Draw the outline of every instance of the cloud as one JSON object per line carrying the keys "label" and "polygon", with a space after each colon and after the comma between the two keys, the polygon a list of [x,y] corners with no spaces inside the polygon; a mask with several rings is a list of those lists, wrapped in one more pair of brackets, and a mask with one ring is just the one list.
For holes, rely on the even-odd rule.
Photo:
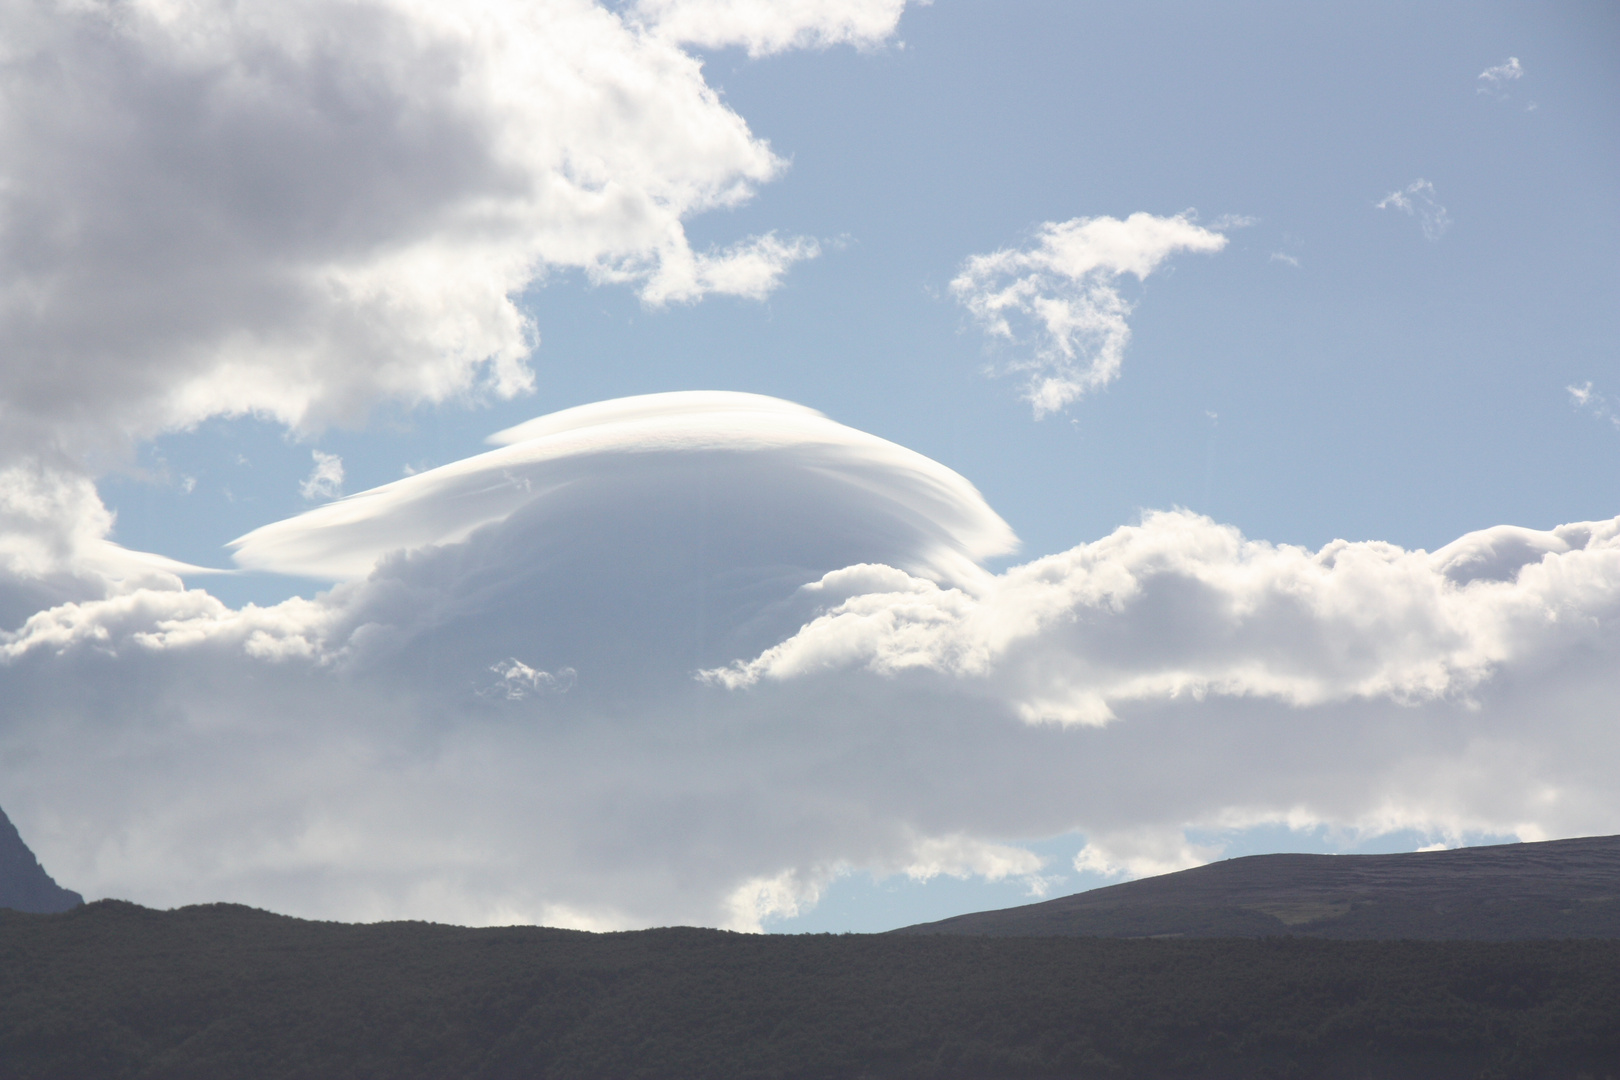
{"label": "cloud", "polygon": [[1138,873],[1212,858],[1198,831],[1274,823],[1376,833],[1407,828],[1445,837],[1486,831],[1532,838],[1614,830],[1614,703],[1620,691],[1620,521],[1476,532],[1434,552],[1338,541],[1316,550],[1266,543],[1184,510],[1156,513],[1093,542],[993,574],[981,562],[1012,545],[1011,533],[967,481],[932,461],[783,401],[698,393],[610,402],[540,418],[501,434],[493,451],[328,504],[243,538],[241,562],[345,579],[311,599],[233,609],[172,573],[152,573],[116,594],[54,600],[0,635],[0,790],[55,874],[92,896],[120,895],[158,906],[225,898],[318,918],[544,922],[604,928],[687,922],[752,928],[810,905],[846,872],[1042,879],[1042,861],[1016,842],[1081,832],[1085,868]]}
{"label": "cloud", "polygon": [[1517,57],[1509,57],[1503,64],[1487,68],[1477,77],[1482,81],[1493,84],[1498,84],[1519,79],[1523,74],[1523,69]]}
{"label": "cloud", "polygon": [[1478,75],[1477,93],[1493,93],[1498,96],[1506,96],[1503,90],[1506,84],[1522,78],[1524,71],[1517,57],[1509,57],[1504,63],[1487,68]]}
{"label": "cloud", "polygon": [[340,456],[313,449],[312,454],[315,463],[310,475],[298,485],[300,494],[305,500],[330,499],[340,496],[344,477],[344,467]]}
{"label": "cloud", "polygon": [[[635,288],[654,307],[719,293],[758,298],[776,288],[789,265],[818,253],[815,241],[767,233],[704,252],[692,249],[684,225],[692,216],[742,203],[786,166],[704,80],[699,61],[679,49],[680,34],[649,33],[589,0],[476,0],[451,6],[408,0],[295,0],[279,4],[137,0],[129,3],[9,3],[0,8],[0,156],[7,162],[0,217],[0,461],[54,449],[76,460],[217,415],[253,414],[307,429],[360,418],[379,399],[414,404],[480,394],[509,398],[533,387],[527,360],[540,332],[513,298],[562,270]],[[801,41],[866,40],[899,14],[853,5],[819,5],[786,17],[741,5],[727,9],[744,22],[752,9],[772,49]],[[703,13],[665,4],[671,26]],[[770,27],[797,27],[781,42]]]}
{"label": "cloud", "polygon": [[[1184,511],[1153,513],[1095,543],[1008,570],[980,591],[949,587],[901,573],[840,570],[805,588],[827,598],[826,611],[793,636],[749,661],[705,673],[712,681],[733,688],[855,667],[886,676],[922,670],[980,683],[1029,723],[1104,726],[1129,702],[1220,696],[1272,699],[1300,709],[1359,698],[1411,703],[1468,697],[1552,611],[1579,619],[1607,610],[1620,596],[1620,524],[1579,524],[1546,533],[1503,526],[1470,535],[1430,555],[1376,542],[1335,542],[1318,551],[1246,540],[1234,529]],[[1581,575],[1517,579],[1548,556],[1570,555]]]}
{"label": "cloud", "polygon": [[1570,397],[1571,403],[1577,409],[1588,412],[1597,419],[1607,422],[1620,429],[1620,414],[1615,411],[1606,396],[1594,388],[1594,384],[1589,380],[1580,385],[1570,385],[1565,388]]}
{"label": "cloud", "polygon": [[201,573],[198,568],[153,554],[128,550],[108,539],[116,520],[101,501],[91,481],[69,468],[53,468],[32,460],[0,466],[0,627],[12,627],[40,609],[70,600],[97,599],[147,587],[176,588],[180,573]]}
{"label": "cloud", "polygon": [[1282,252],[1272,252],[1268,261],[1275,262],[1280,262],[1295,268],[1301,267],[1301,262],[1298,257]]}
{"label": "cloud", "polygon": [[1392,192],[1374,206],[1379,209],[1394,208],[1418,219],[1425,237],[1432,241],[1439,239],[1452,223],[1447,209],[1436,200],[1434,185],[1420,177],[1406,188]]}
{"label": "cloud", "polygon": [[481,696],[494,700],[519,701],[537,694],[565,694],[574,684],[578,673],[572,668],[563,668],[554,673],[535,669],[512,657],[504,661],[490,666],[490,671],[498,675],[498,681],[480,692]]}
{"label": "cloud", "polygon": [[1127,319],[1133,307],[1119,292],[1119,279],[1127,273],[1142,281],[1177,251],[1218,252],[1227,244],[1226,236],[1195,224],[1188,213],[1165,218],[1138,212],[1121,221],[1110,217],[1078,218],[1039,226],[1031,246],[969,257],[950,289],[992,339],[1031,349],[1031,355],[1008,363],[1008,370],[1027,373],[1026,393],[1038,418],[1062,408],[1117,378],[1130,332]]}
{"label": "cloud", "polygon": [[794,48],[824,48],[842,43],[870,49],[894,34],[907,0],[638,0],[631,11],[658,36],[670,41],[705,48],[743,47],[753,57],[778,53]]}

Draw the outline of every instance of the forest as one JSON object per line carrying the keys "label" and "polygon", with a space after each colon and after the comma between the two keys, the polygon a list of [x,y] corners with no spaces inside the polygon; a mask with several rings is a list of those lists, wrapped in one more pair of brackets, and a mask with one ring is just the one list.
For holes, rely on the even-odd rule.
{"label": "forest", "polygon": [[503,1078],[1120,1078],[1210,1080],[1308,1078],[1609,1080],[1620,1075],[1620,941],[1337,941],[1287,937],[1171,940],[953,935],[751,935],[687,928],[601,934],[532,927],[473,929],[420,923],[344,924],[305,921],[223,903],[160,911],[103,900],[56,915],[0,911],[0,1078]]}

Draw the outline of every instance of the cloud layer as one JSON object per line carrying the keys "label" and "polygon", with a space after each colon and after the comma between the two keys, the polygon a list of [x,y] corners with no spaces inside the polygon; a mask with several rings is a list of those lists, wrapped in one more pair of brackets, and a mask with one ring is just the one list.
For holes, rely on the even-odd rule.
{"label": "cloud layer", "polygon": [[1008,370],[1027,373],[1026,393],[1038,419],[1117,379],[1130,333],[1127,317],[1133,308],[1119,291],[1120,279],[1128,274],[1142,281],[1178,251],[1218,252],[1227,244],[1226,236],[1195,224],[1188,213],[1165,218],[1139,212],[1123,220],[1102,217],[1043,223],[1036,231],[1033,244],[1025,249],[1006,249],[969,257],[950,289],[990,337],[1030,353],[1009,363]]}
{"label": "cloud layer", "polygon": [[0,790],[56,874],[87,892],[165,904],[225,898],[313,916],[623,926],[683,921],[748,927],[803,908],[841,870],[1038,878],[1042,861],[1014,842],[1080,831],[1082,865],[1143,873],[1206,857],[1188,831],[1273,823],[1452,836],[1485,831],[1535,837],[1613,830],[1620,654],[1620,519],[1540,531],[1503,527],[1469,535],[1433,553],[1342,540],[1317,551],[1264,543],[1186,511],[1158,513],[1094,542],[994,574],[980,568],[1013,537],[967,481],[934,462],[785,402],[731,394],[680,394],[612,402],[546,417],[503,433],[491,453],[327,505],[242,539],[242,562],[345,579],[315,599],[233,610],[157,566],[112,596],[50,606],[0,638]]}

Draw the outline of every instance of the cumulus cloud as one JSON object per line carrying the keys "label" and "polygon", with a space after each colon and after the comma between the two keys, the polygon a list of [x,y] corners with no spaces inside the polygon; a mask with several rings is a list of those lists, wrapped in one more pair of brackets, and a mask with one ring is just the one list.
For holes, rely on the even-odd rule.
{"label": "cumulus cloud", "polygon": [[[15,2],[0,5],[0,352],[0,456],[32,455],[49,446],[75,457],[218,415],[255,414],[305,428],[358,417],[379,398],[414,404],[479,393],[511,398],[534,384],[527,360],[540,332],[513,297],[564,269],[637,288],[649,305],[691,301],[713,292],[759,298],[777,286],[786,267],[819,251],[813,240],[769,234],[695,252],[683,224],[693,215],[741,203],[785,165],[705,83],[699,61],[679,49],[682,33],[653,33],[590,0],[474,0],[456,6],[407,0],[265,3]],[[727,8],[774,49],[802,41],[863,40],[886,33],[899,13],[849,3],[772,16],[773,4]],[[655,12],[674,26],[703,14],[674,3]]]}
{"label": "cumulus cloud", "polygon": [[1342,540],[1316,550],[1266,543],[1187,511],[1160,512],[1093,542],[993,574],[980,565],[1013,537],[967,481],[934,462],[784,401],[703,393],[614,401],[541,418],[501,434],[492,452],[322,506],[243,539],[242,562],[343,578],[316,598],[232,609],[171,573],[133,582],[120,595],[60,600],[0,635],[0,790],[56,875],[84,891],[161,905],[226,898],[316,917],[548,922],[602,929],[683,921],[751,928],[806,908],[840,874],[974,875],[1040,884],[1049,868],[1016,841],[1080,832],[1082,869],[1141,874],[1215,856],[1189,835],[1268,822],[1375,832],[1411,828],[1442,838],[1487,831],[1531,838],[1613,830],[1614,706],[1620,683],[1620,521],[1476,532],[1432,553]]}
{"label": "cumulus cloud", "polygon": [[755,57],[782,52],[792,48],[821,48],[844,43],[866,48],[881,44],[894,33],[907,0],[638,0],[631,11],[659,36],[675,42],[709,48],[740,46]]}
{"label": "cumulus cloud", "polygon": [[1374,205],[1379,209],[1395,209],[1418,219],[1425,238],[1433,241],[1439,239],[1452,223],[1447,208],[1438,202],[1433,184],[1421,177],[1407,187],[1390,193]]}
{"label": "cumulus cloud", "polygon": [[1143,281],[1172,255],[1182,251],[1216,253],[1227,244],[1226,236],[1195,224],[1189,213],[1163,218],[1138,211],[1122,221],[1111,217],[1079,218],[1040,225],[1030,246],[969,257],[950,289],[992,339],[1030,350],[1032,354],[1009,363],[1008,370],[1027,373],[1026,393],[1038,417],[1063,408],[1085,394],[1108,384],[1118,376],[1130,332],[1127,319],[1133,307],[1120,292],[1120,279],[1127,274]]}

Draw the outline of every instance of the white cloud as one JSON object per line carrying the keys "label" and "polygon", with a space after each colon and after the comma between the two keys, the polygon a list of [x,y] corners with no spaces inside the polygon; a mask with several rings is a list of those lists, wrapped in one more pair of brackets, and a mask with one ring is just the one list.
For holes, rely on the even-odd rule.
{"label": "white cloud", "polygon": [[0,466],[0,629],[11,627],[42,608],[67,601],[102,598],[146,587],[178,587],[178,573],[198,573],[197,568],[156,555],[128,550],[108,539],[116,521],[101,501],[92,482],[69,467],[50,468],[33,459]]}
{"label": "white cloud", "polygon": [[[683,225],[691,216],[741,203],[785,165],[705,83],[698,59],[589,0],[478,0],[452,5],[409,0],[291,0],[285,3],[137,0],[121,4],[48,2],[0,4],[0,353],[0,460],[56,446],[74,458],[217,415],[255,414],[306,428],[358,417],[379,398],[418,404],[478,393],[510,398],[533,386],[527,359],[539,332],[512,297],[560,269],[635,287],[650,305],[695,300],[712,292],[759,298],[777,286],[786,267],[819,251],[813,240],[764,234],[706,254],[692,250]],[[787,40],[866,40],[899,14],[825,5],[761,23],[797,27]],[[697,16],[675,5],[665,14],[676,22]]]}
{"label": "white cloud", "polygon": [[1375,205],[1379,210],[1393,208],[1418,219],[1425,237],[1431,241],[1439,239],[1452,223],[1447,208],[1438,202],[1433,184],[1421,177],[1404,189],[1391,192]]}
{"label": "white cloud", "polygon": [[1301,267],[1301,260],[1295,256],[1282,252],[1272,252],[1268,261],[1276,262],[1280,262],[1295,268]]}
{"label": "white cloud", "polygon": [[1517,57],[1509,57],[1503,64],[1490,67],[1479,74],[1478,79],[1491,83],[1499,83],[1518,79],[1522,77],[1524,71]]}
{"label": "white cloud", "polygon": [[894,34],[907,0],[638,0],[632,11],[663,39],[705,48],[744,47],[751,56],[769,55],[795,48],[822,48],[843,43],[868,48],[880,44]]}
{"label": "white cloud", "polygon": [[[0,789],[55,875],[93,896],[120,895],[158,906],[224,898],[316,917],[560,922],[601,929],[689,921],[751,929],[809,906],[840,873],[967,875],[1041,883],[1041,860],[1012,840],[1084,833],[1083,869],[1137,874],[1212,857],[1188,832],[1271,822],[1375,834],[1405,827],[1444,837],[1481,832],[1537,837],[1610,831],[1620,806],[1612,780],[1620,670],[1620,521],[1476,532],[1432,553],[1342,540],[1315,551],[1261,542],[1183,510],[1152,515],[1105,538],[992,575],[978,565],[1012,536],[968,483],[940,465],[793,405],[741,395],[694,394],[605,403],[520,424],[492,452],[327,505],[244,539],[245,564],[342,572],[350,579],[311,599],[234,610],[169,574],[131,582],[122,593],[57,600],[0,636]],[[59,555],[30,554],[30,581]]]}
{"label": "white cloud", "polygon": [[1127,273],[1142,281],[1177,251],[1217,252],[1227,244],[1226,236],[1195,224],[1188,213],[1165,218],[1138,212],[1121,221],[1110,217],[1081,218],[1041,224],[1030,247],[971,256],[951,284],[952,292],[993,339],[1032,349],[1032,355],[1009,363],[1008,370],[1027,373],[1026,393],[1038,417],[1060,409],[1117,378],[1130,332],[1127,318],[1133,307],[1119,292],[1119,279]]}
{"label": "white cloud", "polygon": [[555,673],[535,669],[513,657],[489,667],[499,678],[492,685],[480,691],[480,695],[492,700],[519,701],[536,695],[563,694],[573,687],[578,672],[571,668],[563,668]]}
{"label": "white cloud", "polygon": [[330,499],[340,497],[345,474],[341,456],[325,453],[317,449],[312,451],[314,466],[310,474],[299,485],[300,494],[305,500]]}
{"label": "white cloud", "polygon": [[[975,579],[983,560],[1015,550],[1016,537],[964,478],[920,454],[837,423],[804,406],[752,394],[695,391],[650,395],[582,406],[549,415],[492,436],[499,449],[402,479],[257,530],[231,543],[240,566],[332,580],[364,577],[393,551],[455,543],[522,510],[532,517],[543,514],[556,525],[559,543],[574,543],[564,533],[581,491],[596,505],[611,490],[668,503],[656,480],[644,495],[632,483],[635,463],[681,454],[681,460],[712,460],[714,483],[729,482],[745,492],[768,477],[775,487],[772,532],[788,548],[812,552],[831,535],[845,536],[844,560],[828,563],[827,569],[863,559],[896,560],[915,572],[950,579]],[[716,491],[707,497],[712,505],[727,497]]]}
{"label": "white cloud", "polygon": [[1524,71],[1517,57],[1509,57],[1504,63],[1487,68],[1479,74],[1477,92],[1482,93],[1492,93],[1502,97],[1505,85],[1522,78]]}
{"label": "white cloud", "polygon": [[[1363,697],[1410,703],[1444,699],[1464,700],[1550,618],[1588,619],[1620,602],[1620,522],[1568,526],[1545,534],[1505,526],[1469,535],[1431,555],[1375,542],[1336,542],[1318,551],[1246,540],[1234,530],[1186,512],[1160,512],[1092,544],[1009,570],[978,592],[902,575],[867,576],[851,589],[848,571],[839,571],[806,588],[830,599],[825,612],[789,639],[745,663],[707,673],[712,681],[735,688],[855,666],[887,676],[918,669],[981,682],[1028,722],[1102,726],[1126,703],[1215,695],[1270,699],[1305,708]],[[1545,557],[1568,555],[1560,574],[1547,578],[1538,567]],[[1177,612],[1173,648],[1161,621],[1167,609]]]}
{"label": "white cloud", "polygon": [[1594,388],[1594,384],[1589,380],[1580,385],[1570,385],[1565,388],[1570,397],[1571,403],[1575,408],[1588,412],[1596,418],[1609,423],[1616,428],[1620,428],[1620,414],[1613,409],[1607,397]]}

